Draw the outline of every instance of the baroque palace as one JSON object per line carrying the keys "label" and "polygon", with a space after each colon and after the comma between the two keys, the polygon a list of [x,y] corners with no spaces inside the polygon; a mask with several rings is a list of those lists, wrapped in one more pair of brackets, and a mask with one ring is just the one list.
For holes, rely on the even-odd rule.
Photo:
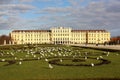
{"label": "baroque palace", "polygon": [[10,37],[11,37],[13,45],[14,44],[102,44],[106,42],[110,41],[110,32],[109,32],[105,30],[73,30],[70,28],[59,27],[57,28],[52,28],[49,30],[15,30],[10,33]]}

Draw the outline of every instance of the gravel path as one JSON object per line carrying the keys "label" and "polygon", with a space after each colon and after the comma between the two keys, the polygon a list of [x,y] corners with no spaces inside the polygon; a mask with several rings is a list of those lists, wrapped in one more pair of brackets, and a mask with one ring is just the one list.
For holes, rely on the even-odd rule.
{"label": "gravel path", "polygon": [[104,45],[106,46],[102,45],[97,45],[99,46],[93,45],[89,45],[91,44],[87,45],[77,44],[74,45],[76,46],[89,47],[97,48],[101,48],[108,49],[120,50],[120,45]]}

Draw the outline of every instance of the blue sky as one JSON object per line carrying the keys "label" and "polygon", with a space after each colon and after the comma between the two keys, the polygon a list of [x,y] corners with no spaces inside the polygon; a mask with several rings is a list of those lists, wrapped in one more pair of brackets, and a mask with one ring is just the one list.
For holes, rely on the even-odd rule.
{"label": "blue sky", "polygon": [[0,35],[4,34],[8,35],[12,30],[21,29],[49,29],[52,27],[57,27],[61,26],[66,27],[70,27],[73,29],[104,29],[108,31],[110,31],[112,36],[118,36],[120,31],[120,0],[0,0]]}

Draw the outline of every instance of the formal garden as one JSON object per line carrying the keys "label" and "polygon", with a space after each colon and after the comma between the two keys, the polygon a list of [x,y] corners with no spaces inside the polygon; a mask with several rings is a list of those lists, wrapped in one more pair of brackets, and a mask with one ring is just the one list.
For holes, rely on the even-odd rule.
{"label": "formal garden", "polygon": [[77,80],[81,79],[86,80],[90,80],[96,79],[94,80],[103,79],[120,79],[120,51],[115,51],[104,49],[106,50],[101,50],[85,48],[75,46],[57,45],[53,45],[48,44],[44,45],[12,45],[0,46],[0,74],[1,80]]}

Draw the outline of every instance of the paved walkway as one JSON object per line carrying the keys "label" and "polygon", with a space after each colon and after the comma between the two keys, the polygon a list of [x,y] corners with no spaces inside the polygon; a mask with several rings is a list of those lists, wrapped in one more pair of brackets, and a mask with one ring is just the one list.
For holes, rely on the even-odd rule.
{"label": "paved walkway", "polygon": [[[109,49],[120,50],[120,45],[104,45],[106,46],[102,45],[97,45],[99,46],[88,44],[89,45],[77,44],[72,44],[76,46],[89,47],[98,48]],[[0,45],[0,46],[4,46],[2,45]]]}
{"label": "paved walkway", "polygon": [[75,44],[75,46],[76,46],[89,47],[97,48],[101,48],[108,49],[120,50],[120,45],[104,45],[106,46],[102,45],[97,45],[99,46],[93,45],[87,45]]}

